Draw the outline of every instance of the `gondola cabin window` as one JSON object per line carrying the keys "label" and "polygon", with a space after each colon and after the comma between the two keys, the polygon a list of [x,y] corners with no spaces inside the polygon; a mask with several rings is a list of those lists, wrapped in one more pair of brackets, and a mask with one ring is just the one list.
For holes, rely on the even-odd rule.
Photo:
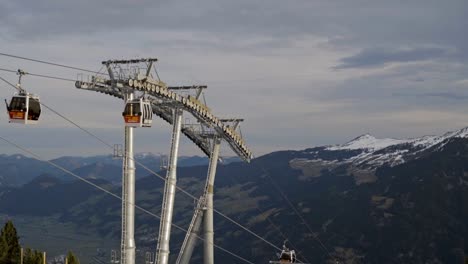
{"label": "gondola cabin window", "polygon": [[28,116],[28,120],[32,120],[37,121],[39,118],[41,111],[40,105],[39,101],[33,98],[30,98],[29,101]]}
{"label": "gondola cabin window", "polygon": [[26,97],[13,97],[10,104],[10,111],[15,111],[26,112]]}

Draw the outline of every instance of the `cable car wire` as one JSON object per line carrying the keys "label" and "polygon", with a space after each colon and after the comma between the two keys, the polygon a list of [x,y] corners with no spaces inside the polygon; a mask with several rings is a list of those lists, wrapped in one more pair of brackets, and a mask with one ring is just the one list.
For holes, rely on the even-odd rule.
{"label": "cable car wire", "polygon": [[[54,110],[50,107],[41,102],[41,106],[42,105],[53,112],[72,124],[78,128],[107,146],[113,149],[113,146],[92,133],[71,120],[58,112]],[[229,217],[221,212],[213,208],[213,211],[236,225],[252,235],[268,244],[278,250],[282,250],[264,238],[258,235],[233,219]],[[167,180],[166,178],[160,175],[152,170],[134,159],[133,160],[135,163],[154,175],[166,182]],[[198,202],[198,198],[177,185],[175,187],[180,191]],[[16,89],[16,86],[4,79],[5,78],[0,77],[1,81],[2,80],[11,86]]]}
{"label": "cable car wire", "polygon": [[18,59],[30,61],[45,64],[60,67],[76,70],[92,73],[103,75],[107,75],[104,73],[103,73],[96,71],[90,70],[72,66],[65,65],[47,61],[34,59],[20,56],[9,54],[4,53],[0,53],[1,56],[4,56]]}
{"label": "cable car wire", "polygon": [[[297,247],[294,246],[292,242],[290,242],[290,240],[281,230],[271,219],[271,218],[267,216],[266,219],[275,230],[282,236],[283,240],[289,241],[289,243],[295,250],[298,256],[299,256],[298,261],[298,262],[302,263],[305,262],[300,260],[301,258],[305,260],[306,263],[311,263],[305,256],[298,251]],[[265,212],[261,210],[257,204],[255,204],[255,208],[256,208],[260,215],[264,214]],[[232,184],[239,185],[241,184],[233,177],[231,177]]]}
{"label": "cable car wire", "polygon": [[[107,146],[111,148],[113,148],[113,146],[108,143],[82,127],[68,118],[58,112],[42,102],[40,102],[40,104],[60,117],[64,119],[72,124],[81,130]],[[0,79],[3,81],[16,89],[16,86],[3,78],[3,77],[0,76]]]}
{"label": "cable car wire", "polygon": [[312,236],[319,244],[325,251],[329,257],[336,260],[336,258],[332,256],[329,250],[328,249],[320,239],[317,234],[316,236],[310,226],[302,215],[279,187],[273,180],[269,175],[269,173],[263,168],[264,171],[266,176],[277,190],[283,198],[293,210],[297,216],[301,219],[302,222],[306,227]]}
{"label": "cable car wire", "polygon": [[[26,74],[31,76],[38,77],[46,78],[50,79],[61,80],[65,81],[76,82],[76,80],[72,79],[65,78],[53,76],[47,75],[38,74],[27,72]],[[19,71],[16,71],[8,69],[0,68],[0,71],[10,72],[12,73],[16,73]]]}
{"label": "cable car wire", "polygon": [[[314,238],[327,253],[331,257],[329,250],[325,246],[319,238],[315,236],[310,227],[302,216],[294,206],[284,194],[273,181],[269,175],[267,176],[275,187],[281,194],[296,214],[301,220],[307,228]],[[42,63],[48,64],[56,66],[85,71],[100,74],[105,74],[103,73],[97,72],[75,67],[54,63],[22,57],[10,54],[0,53],[0,55],[21,59]],[[71,123],[84,132],[93,137],[107,146],[113,149],[113,146],[104,141],[90,132],[46,105],[41,103],[43,106]],[[262,238],[241,225],[231,218],[214,209],[215,212],[252,234],[258,238]],[[64,78],[45,75],[30,73],[27,75],[52,79],[75,82],[75,80]],[[148,171],[162,179],[165,181],[167,180],[142,164],[140,164],[136,161],[134,161]],[[177,186],[176,188],[195,200],[199,200],[196,197]],[[17,71],[0,68],[0,70],[8,72],[16,73]],[[159,80],[160,78],[158,73],[155,68],[155,72]],[[266,241],[265,242],[273,246],[270,242]],[[0,77],[4,81],[8,83],[6,80]],[[15,86],[10,83],[10,85]]]}
{"label": "cable car wire", "polygon": [[1,71],[9,72],[14,73],[18,73],[17,69],[16,71],[2,68],[0,68]]}
{"label": "cable car wire", "polygon": [[45,78],[59,80],[65,81],[76,82],[76,80],[66,78],[50,76],[49,75],[45,75],[30,73],[28,73],[28,75],[32,76]]}
{"label": "cable car wire", "polygon": [[[98,74],[106,75],[106,74],[77,67],[71,66],[50,62],[18,56],[4,53],[0,53],[0,55],[9,57],[41,63],[59,67],[83,71]],[[274,183],[269,175],[266,175],[270,180],[279,191],[283,197],[293,209],[302,221],[314,238],[318,241],[321,246],[327,253],[331,257],[332,257],[330,253],[323,243],[321,242],[319,238],[315,236],[310,227],[302,216],[297,210],[291,202]],[[42,103],[40,104],[66,120],[71,123],[75,126],[89,135],[93,137],[107,146],[113,149],[113,146],[109,144],[95,135],[59,113],[46,105]],[[222,216],[251,234],[277,249],[280,249],[270,242],[259,236],[234,220],[226,215],[217,210],[213,208],[213,211]],[[53,79],[66,81],[70,81],[75,82],[75,80],[68,79],[64,78],[30,73],[29,75],[34,76]],[[135,162],[153,174],[166,181],[166,179],[150,169],[136,161]],[[177,186],[176,188],[195,200],[199,200],[196,197]],[[4,81],[16,88],[16,87],[1,77],[0,78]],[[0,69],[1,70],[9,72],[17,72],[10,70],[4,69]],[[159,79],[159,75],[156,70],[156,74]]]}
{"label": "cable car wire", "polygon": [[[61,67],[78,70],[100,74],[106,75],[104,73],[93,71],[71,66],[60,64],[39,60],[8,54],[0,53],[0,55],[5,56],[51,65]],[[110,148],[114,147],[95,135],[64,116],[43,103],[41,103],[44,107],[50,110],[75,126],[84,132],[93,137]],[[225,218],[254,236],[275,248],[281,250],[281,249],[265,239],[250,230],[231,218],[219,211],[213,208],[213,211]],[[328,250],[325,246],[318,238],[314,236],[312,230],[303,217],[299,213],[297,210],[281,191],[283,197],[287,200],[289,204],[300,218],[309,230],[313,236],[327,253],[331,258],[331,256]],[[29,75],[34,76],[53,79],[60,80],[76,82],[74,80],[58,77],[36,74],[29,73]],[[167,180],[162,176],[158,174],[142,164],[135,160],[133,161],[148,171],[165,181]],[[180,187],[176,186],[177,189],[187,195],[193,199],[197,200],[199,199],[194,196]],[[16,86],[15,86],[4,79],[5,78],[0,77],[0,79],[4,81],[9,84],[16,89]],[[17,73],[16,71],[4,69],[0,69],[4,71]],[[156,74],[159,79],[159,75],[156,70]],[[267,175],[271,181],[273,180]],[[274,186],[278,189],[276,185]]]}
{"label": "cable car wire", "polygon": [[[72,176],[104,192],[109,195],[113,196],[113,197],[123,201],[122,197],[84,178],[59,165],[58,165],[53,162],[49,160],[44,159],[40,156],[29,150],[1,136],[0,135],[0,139],[9,144],[32,156],[36,159],[43,162],[47,163],[54,167],[59,169]],[[213,243],[213,246],[247,263],[254,264],[246,259],[236,254]],[[160,219],[160,216],[136,204],[127,202],[129,204],[134,206],[141,211],[158,219]],[[184,232],[189,231],[176,224],[172,223],[171,225],[176,228]],[[204,239],[197,235],[196,237],[204,241]]]}

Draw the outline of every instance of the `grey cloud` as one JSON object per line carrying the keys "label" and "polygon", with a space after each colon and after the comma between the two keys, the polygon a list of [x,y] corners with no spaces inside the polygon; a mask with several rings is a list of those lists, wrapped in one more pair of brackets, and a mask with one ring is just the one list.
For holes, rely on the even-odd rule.
{"label": "grey cloud", "polygon": [[[457,87],[451,87],[450,82],[466,78],[467,66],[448,67],[456,57],[468,59],[468,35],[464,33],[468,27],[466,0],[435,1],[431,0],[396,1],[342,0],[332,1],[326,0],[308,1],[202,0],[198,1],[110,0],[90,1],[25,0],[17,1],[0,0],[0,42],[5,52],[93,69],[100,66],[100,60],[136,56],[155,56],[161,59],[159,70],[164,81],[183,83],[185,78],[209,84],[207,99],[217,115],[237,115],[246,118],[244,129],[247,141],[255,151],[259,146],[270,152],[275,149],[343,141],[353,135],[361,133],[362,128],[378,128],[389,136],[409,136],[401,131],[401,126],[366,117],[376,112],[383,114],[396,110],[427,109],[427,105],[448,111],[467,108],[464,100],[445,99],[457,95]],[[27,77],[24,82],[46,102],[52,103],[79,123],[99,128],[100,122],[121,125],[121,102],[92,93],[74,89],[72,84],[42,82]],[[378,68],[386,63],[398,61],[416,61],[418,65],[404,64],[385,72],[356,74],[351,71],[331,71],[330,67],[350,50],[364,51],[346,58],[340,63],[359,67]],[[2,57],[2,66],[15,69],[21,66],[30,72],[75,78],[75,72],[13,61],[9,63]],[[24,130],[28,145],[38,148],[50,138],[46,132],[38,133],[39,126],[32,130]],[[62,155],[63,147],[74,134],[65,135],[46,151],[53,155]],[[165,125],[157,143],[159,149],[167,151],[171,128]],[[325,108],[315,113],[310,110],[320,103],[348,101],[352,103]],[[148,134],[138,129],[139,139],[143,142],[153,142],[154,137],[151,133],[161,128],[157,125]],[[121,142],[121,131],[109,129],[107,136],[114,142]],[[417,135],[429,133],[426,127],[412,126],[411,131]],[[70,98],[81,98],[73,103],[90,105],[84,111],[70,102]],[[437,58],[435,69],[420,61]],[[43,125],[47,126],[50,115],[44,113]],[[92,143],[81,148],[85,154]],[[316,47],[315,38],[320,39],[321,47]],[[9,124],[0,125],[3,134]],[[295,130],[293,141],[288,130]],[[92,153],[104,151],[96,146]],[[310,36],[311,41],[297,41]],[[453,121],[439,124],[439,128],[448,124]],[[367,47],[382,47],[379,51]],[[407,94],[427,94],[419,97]],[[77,142],[90,142],[80,138]],[[281,116],[282,122],[278,122],[277,116]]]}
{"label": "grey cloud", "polygon": [[[181,1],[116,0],[98,1],[85,0],[79,1],[61,1],[45,0],[41,1],[25,0],[8,3],[9,15],[0,17],[3,27],[11,28],[11,33],[26,38],[43,38],[52,37],[56,34],[87,34],[91,32],[128,31],[139,29],[148,29],[189,30],[238,37],[245,35],[266,35],[276,37],[310,35],[319,35],[331,38],[342,35],[345,42],[361,39],[367,41],[372,39],[385,41],[425,39],[429,36],[433,42],[434,33],[445,34],[442,39],[451,39],[463,35],[464,13],[466,6],[462,0],[443,1],[429,1],[417,0],[402,4],[398,1],[368,1],[364,0],[346,1],[303,1],[299,0],[289,1],[270,0],[264,1],[241,0],[235,1],[219,0]],[[132,38],[131,34],[121,36],[125,38]]]}
{"label": "grey cloud", "polygon": [[[454,80],[462,80],[468,68],[446,60],[444,63],[438,62],[422,62],[411,64],[405,64],[387,69],[378,70],[372,74],[364,74],[360,73],[355,76],[348,78],[345,82],[339,83],[321,92],[319,98],[324,101],[331,100],[351,100],[355,102],[355,106],[348,111],[366,114],[376,112],[389,112],[397,110],[422,109],[434,108],[449,111],[453,109],[462,109],[466,108],[466,104],[467,94],[463,92],[459,83]],[[346,71],[336,71],[337,75],[350,73]],[[415,79],[424,81],[414,81]]]}
{"label": "grey cloud", "polygon": [[277,9],[270,7],[265,9],[264,3],[247,1],[215,1],[211,0],[199,1],[127,1],[123,0],[113,1],[58,1],[47,0],[39,2],[33,1],[17,1],[10,9],[9,15],[1,18],[3,25],[11,29],[11,33],[23,38],[43,38],[52,37],[56,34],[60,35],[75,34],[86,34],[97,32],[117,31],[128,33],[121,38],[132,38],[131,30],[191,30],[195,32],[214,32],[222,34],[235,34],[259,28],[266,28],[280,24],[279,21],[272,23],[279,19],[283,7],[288,6],[278,1],[273,2],[269,5],[277,5]]}
{"label": "grey cloud", "polygon": [[358,53],[352,56],[343,58],[340,60],[341,64],[337,65],[334,69],[363,68],[383,66],[389,63],[396,62],[408,62],[421,61],[431,59],[435,59],[446,56],[450,53],[446,50],[441,48],[418,48],[398,50],[392,50],[380,48],[374,48],[372,49],[365,49]]}
{"label": "grey cloud", "polygon": [[[294,40],[306,36],[318,36],[325,39],[327,47],[339,50],[351,47],[390,47],[394,50],[408,46],[437,46],[457,49],[459,59],[468,60],[468,37],[465,33],[468,23],[464,16],[468,11],[466,3],[462,0],[440,1],[417,0],[403,3],[398,1],[370,2],[365,0],[347,1],[307,1],[297,0],[291,1],[211,0],[189,1],[110,0],[98,1],[85,0],[79,1],[32,0],[16,1],[0,1],[0,10],[9,10],[0,16],[0,38],[11,40],[15,38],[20,41],[50,41],[61,37],[106,38],[112,33],[112,44],[141,49],[152,46],[163,47],[181,46],[182,51],[186,46],[196,47],[200,46],[213,48],[222,51],[228,51],[273,54],[277,48],[284,47],[289,48]],[[193,34],[193,38],[168,39],[164,32],[181,32]],[[342,66],[355,65],[362,66],[357,57],[344,58]],[[141,32],[154,38],[149,40],[134,32]],[[378,57],[365,58],[369,64],[373,58],[379,67]],[[263,39],[256,42],[247,42],[257,38]],[[359,56],[372,56],[372,54],[363,53]],[[383,54],[389,56],[395,54]]]}
{"label": "grey cloud", "polygon": [[396,92],[398,93],[393,93],[393,96],[402,97],[433,97],[446,99],[455,100],[468,100],[468,95],[452,92],[440,92],[420,93],[410,93]]}

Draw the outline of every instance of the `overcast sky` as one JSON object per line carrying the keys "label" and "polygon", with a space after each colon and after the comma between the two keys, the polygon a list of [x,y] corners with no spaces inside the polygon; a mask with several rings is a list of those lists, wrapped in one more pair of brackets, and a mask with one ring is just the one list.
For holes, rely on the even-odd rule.
{"label": "overcast sky", "polygon": [[[102,60],[128,58],[155,57],[159,59],[157,66],[161,79],[171,85],[207,84],[206,99],[215,114],[222,117],[232,116],[246,118],[241,128],[247,142],[257,156],[271,151],[285,149],[302,149],[318,145],[342,143],[367,132],[377,137],[405,138],[440,133],[468,126],[468,19],[468,0],[433,1],[429,0],[396,1],[356,0],[259,1],[247,0],[226,1],[222,0],[179,1],[131,0],[69,1],[63,0],[28,0],[12,1],[0,0],[0,52],[98,70]],[[122,101],[100,94],[75,89],[72,82],[57,81],[28,76],[24,80],[24,88],[41,96],[42,101],[112,144],[122,142]],[[44,156],[108,154],[109,149],[44,108],[40,125],[24,126],[8,124],[5,110],[0,116],[0,134]],[[155,120],[152,129],[137,129],[136,152],[168,153],[171,127],[161,120]],[[15,69],[20,68],[30,72],[75,79],[80,72],[0,56],[0,68]],[[202,154],[187,140],[183,140],[181,155]],[[9,98],[13,92],[6,84],[0,84],[0,97]],[[0,142],[1,153],[16,153],[20,151]],[[13,82],[17,81],[15,74],[0,72],[0,76]],[[226,149],[223,155],[233,155]]]}

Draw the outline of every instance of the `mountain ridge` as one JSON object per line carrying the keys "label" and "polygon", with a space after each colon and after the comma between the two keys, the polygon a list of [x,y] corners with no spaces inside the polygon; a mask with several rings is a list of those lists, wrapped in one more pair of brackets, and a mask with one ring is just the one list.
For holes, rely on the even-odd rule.
{"label": "mountain ridge", "polygon": [[[293,242],[297,250],[305,255],[311,263],[334,263],[335,259],[342,263],[411,263],[420,264],[461,263],[468,254],[468,201],[468,140],[463,129],[438,136],[424,137],[416,143],[427,139],[432,144],[416,145],[407,143],[388,146],[384,148],[344,149],[328,150],[326,145],[295,151],[277,151],[253,159],[250,164],[242,163],[219,164],[214,189],[214,202],[217,209],[279,247],[284,239],[283,234]],[[44,175],[32,184],[0,191],[0,210],[14,218],[21,214],[33,217],[49,217],[51,213],[61,222],[75,224],[77,230],[87,229],[107,241],[112,240],[119,245],[121,201],[113,197],[96,191],[80,182],[66,182],[50,185],[55,182]],[[276,250],[235,226],[219,215],[215,215],[215,243],[256,263],[266,263],[275,258]],[[160,213],[164,181],[149,174],[136,181],[136,203],[155,214]],[[137,211],[135,236],[139,252],[152,251],[156,245],[158,222],[155,218]],[[203,191],[207,169],[206,165],[178,168],[178,186],[198,197]],[[184,228],[188,226],[194,209],[193,199],[177,192],[174,211],[174,223]],[[175,228],[171,240],[171,252],[177,252],[186,234]],[[239,263],[221,252],[215,251],[217,262],[230,264]],[[120,187],[101,180],[100,183],[114,193],[121,193]],[[201,251],[199,242],[192,263],[202,263]],[[397,155],[402,155],[403,162],[390,163]],[[319,238],[327,249],[327,254],[314,238]],[[57,252],[64,246],[57,243]],[[41,206],[36,205],[35,201],[41,201]],[[77,242],[76,247],[83,246]]]}
{"label": "mountain ridge", "polygon": [[[57,177],[64,181],[74,180],[69,177],[64,177],[63,171],[44,162],[26,156],[22,154],[14,154],[8,155],[4,154],[0,154],[0,186],[21,186],[33,180],[38,176],[42,174],[48,174]],[[94,156],[65,156],[48,160],[83,177],[90,178],[102,178],[110,181],[116,184],[120,184],[121,180],[121,176],[122,160],[119,158],[115,158],[111,155],[98,155]],[[161,170],[161,156],[151,153],[135,153],[135,161],[140,164],[156,172]],[[178,166],[181,167],[204,165],[208,165],[208,158],[200,156],[180,156]],[[223,159],[223,163],[239,162],[241,159],[234,157],[227,157]],[[148,172],[143,169],[137,169],[136,176],[139,178],[147,176]],[[23,165],[28,163],[28,167]]]}
{"label": "mountain ridge", "polygon": [[[338,166],[344,164],[351,164],[358,168],[363,168],[372,171],[383,165],[394,166],[399,165],[413,159],[417,158],[420,154],[433,148],[441,148],[451,140],[457,138],[468,138],[468,127],[466,127],[455,131],[447,132],[442,135],[428,136],[406,139],[399,139],[387,138],[379,139],[369,134],[365,134],[343,144],[322,146],[308,149],[310,156],[291,162],[312,163],[317,164]],[[340,156],[340,159],[330,159],[329,156],[334,157]]]}
{"label": "mountain ridge", "polygon": [[363,149],[367,148],[380,149],[391,146],[408,143],[413,143],[417,145],[423,145],[442,141],[449,138],[458,137],[468,137],[468,127],[465,127],[458,130],[446,132],[442,135],[425,135],[421,137],[403,139],[389,138],[377,138],[370,134],[366,133],[359,136],[343,144],[330,145],[326,146],[329,150],[346,149]]}

